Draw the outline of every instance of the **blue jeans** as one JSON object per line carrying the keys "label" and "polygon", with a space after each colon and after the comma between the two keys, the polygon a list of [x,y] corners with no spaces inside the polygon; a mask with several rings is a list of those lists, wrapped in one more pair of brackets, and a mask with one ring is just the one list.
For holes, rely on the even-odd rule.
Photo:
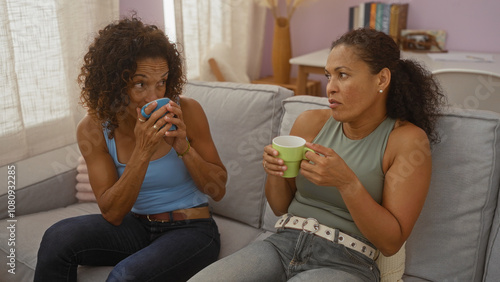
{"label": "blue jeans", "polygon": [[230,281],[247,282],[254,281],[258,282],[267,281],[344,281],[348,282],[357,281],[380,281],[380,275],[379,270],[374,260],[370,259],[362,254],[341,245],[302,231],[289,229],[284,229],[264,240],[253,243],[241,250],[227,257],[212,264],[191,278],[189,282],[209,282]]}
{"label": "blue jeans", "polygon": [[63,220],[55,224],[45,232],[39,249],[34,281],[76,281],[78,265],[105,266],[115,266],[106,281],[185,281],[211,263],[217,260],[220,248],[220,239],[217,226],[213,218],[181,221],[170,223],[151,222],[146,219],[137,218],[131,214],[127,215],[120,226],[115,226],[107,222],[100,214],[75,217]]}

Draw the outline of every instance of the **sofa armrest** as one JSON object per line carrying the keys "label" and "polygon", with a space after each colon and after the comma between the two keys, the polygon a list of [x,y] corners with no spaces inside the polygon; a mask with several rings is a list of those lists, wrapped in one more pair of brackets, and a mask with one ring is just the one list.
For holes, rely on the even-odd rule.
{"label": "sofa armrest", "polygon": [[0,194],[0,218],[16,216],[54,209],[66,206],[77,202],[76,196],[76,177],[77,173],[76,169],[78,160],[80,153],[76,144],[72,144],[52,151],[7,165],[0,168],[1,182],[7,184],[7,173],[9,169],[14,172],[15,187],[14,192],[9,195],[6,185],[1,185]]}

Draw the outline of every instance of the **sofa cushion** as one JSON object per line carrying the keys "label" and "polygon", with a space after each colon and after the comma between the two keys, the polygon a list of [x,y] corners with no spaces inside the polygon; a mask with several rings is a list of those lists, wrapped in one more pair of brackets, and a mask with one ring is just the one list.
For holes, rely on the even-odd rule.
{"label": "sofa cushion", "polygon": [[[66,206],[76,202],[75,191],[76,180],[75,177],[77,173],[75,169],[80,153],[76,143],[41,154],[15,163],[16,188],[15,191],[15,215],[17,216]],[[8,215],[8,205],[7,185],[0,185],[0,218],[6,218]],[[3,183],[7,183],[7,169],[9,165],[0,167],[0,174],[6,177]],[[38,199],[44,199],[42,202]]]}
{"label": "sofa cushion", "polygon": [[263,171],[262,164],[263,148],[270,143],[273,137],[277,135],[282,113],[281,103],[284,99],[293,95],[292,91],[276,86],[266,85],[213,82],[192,82],[186,84],[186,90],[184,95],[195,99],[200,103],[207,115],[213,139],[219,154],[228,172],[228,178],[225,197],[219,202],[211,202],[215,213],[230,218],[243,222],[255,227],[260,227],[265,202],[264,187],[266,175]]}
{"label": "sofa cushion", "polygon": [[[65,218],[94,213],[100,213],[96,203],[82,203],[71,205],[67,207],[17,217],[15,223],[15,249],[16,265],[15,263],[16,273],[13,275],[14,281],[33,281],[34,270],[36,265],[38,249],[43,235],[47,229],[55,223]],[[7,256],[9,256],[11,246],[2,243],[0,246],[0,273],[2,273],[2,277],[7,274],[10,267],[7,263]],[[3,219],[0,223],[0,230],[6,230],[11,223]],[[8,232],[0,232],[0,242],[7,242],[9,234]],[[74,184],[72,189],[74,193]],[[32,200],[29,202],[37,202]]]}
{"label": "sofa cushion", "polygon": [[[430,189],[423,210],[407,243],[407,260],[405,281],[419,281],[423,279],[433,281],[482,281],[483,271],[485,267],[485,255],[498,197],[500,170],[500,115],[488,111],[451,109],[440,118],[438,126],[442,141],[432,147],[433,169]],[[495,231],[499,228],[497,222]]]}
{"label": "sofa cushion", "polygon": [[317,109],[325,109],[329,108],[328,99],[325,97],[318,97],[303,95],[295,96],[282,102],[284,110],[282,121],[280,125],[280,135],[288,135],[296,119],[303,111]]}
{"label": "sofa cushion", "polygon": [[258,238],[264,231],[261,229],[255,228],[246,224],[230,219],[221,216],[215,215],[213,217],[217,224],[219,230],[221,242],[221,247],[219,255],[219,259],[227,256],[235,252],[244,247]]}

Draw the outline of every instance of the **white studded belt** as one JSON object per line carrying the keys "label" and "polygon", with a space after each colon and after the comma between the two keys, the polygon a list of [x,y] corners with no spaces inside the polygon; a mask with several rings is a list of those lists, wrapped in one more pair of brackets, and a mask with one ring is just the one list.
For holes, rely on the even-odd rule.
{"label": "white studded belt", "polygon": [[346,247],[357,251],[371,259],[375,259],[378,255],[378,251],[372,247],[351,236],[339,231],[339,230],[320,224],[315,218],[304,218],[285,214],[275,223],[275,228],[287,228],[299,230],[310,233],[325,239],[345,246]]}

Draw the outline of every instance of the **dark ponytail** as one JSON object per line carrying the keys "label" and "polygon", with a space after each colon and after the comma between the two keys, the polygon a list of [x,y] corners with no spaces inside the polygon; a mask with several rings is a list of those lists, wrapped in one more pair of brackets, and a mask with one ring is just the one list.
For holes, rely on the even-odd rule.
{"label": "dark ponytail", "polygon": [[391,83],[388,94],[387,105],[387,113],[389,117],[408,121],[423,129],[427,134],[431,143],[435,143],[439,142],[439,137],[435,131],[435,125],[439,116],[441,108],[444,103],[445,98],[439,85],[434,79],[431,73],[418,63],[412,60],[399,60],[395,69],[391,71]]}
{"label": "dark ponytail", "polygon": [[391,37],[382,32],[370,29],[358,29],[346,33],[332,44],[332,49],[339,45],[345,45],[354,47],[354,51],[362,60],[368,64],[373,74],[377,74],[384,68],[388,68],[391,72],[391,82],[389,88],[387,103],[387,115],[392,118],[408,121],[423,129],[426,133],[431,143],[435,143],[439,142],[439,137],[435,129],[436,122],[445,101],[445,98],[439,85],[434,79],[431,73],[415,61],[409,60],[404,60],[400,58],[400,51],[398,46]]}

